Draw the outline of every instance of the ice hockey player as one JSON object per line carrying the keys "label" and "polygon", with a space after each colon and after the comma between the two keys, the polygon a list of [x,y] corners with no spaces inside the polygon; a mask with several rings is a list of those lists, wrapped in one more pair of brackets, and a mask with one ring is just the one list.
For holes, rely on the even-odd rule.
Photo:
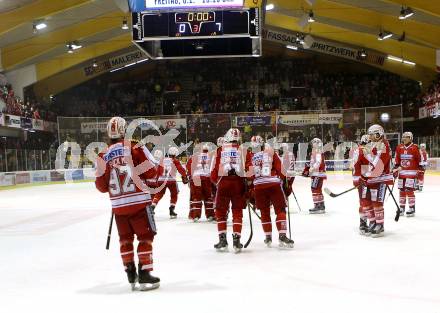
{"label": "ice hockey player", "polygon": [[214,246],[218,251],[226,251],[228,247],[227,236],[227,214],[230,204],[231,208],[233,221],[233,248],[236,253],[240,252],[243,246],[240,240],[241,238],[243,211],[246,206],[244,168],[245,164],[246,150],[240,148],[241,135],[239,130],[235,128],[230,128],[225,136],[225,141],[222,147],[218,148],[213,163],[211,174],[211,180],[217,187],[215,202],[215,210],[219,240]]}
{"label": "ice hockey player", "polygon": [[368,129],[368,133],[370,141],[363,149],[363,153],[369,164],[369,169],[362,177],[367,185],[369,194],[371,198],[371,202],[373,209],[369,218],[370,222],[368,231],[372,237],[378,237],[383,236],[384,230],[384,202],[387,186],[393,184],[393,176],[390,169],[391,157],[391,151],[389,143],[386,139],[383,127],[379,125],[375,124]]}
{"label": "ice hockey player", "polygon": [[188,181],[186,172],[180,162],[177,158],[178,150],[176,147],[170,147],[167,156],[161,160],[158,169],[158,175],[157,184],[160,189],[161,185],[163,187],[158,191],[153,200],[152,206],[153,211],[164,195],[167,189],[169,189],[171,197],[169,211],[170,218],[173,219],[177,218],[177,214],[175,212],[175,208],[177,203],[179,190],[177,185],[176,176],[178,171],[182,177],[182,182],[187,185]]}
{"label": "ice hockey player", "polygon": [[324,196],[322,190],[323,185],[323,181],[327,178],[326,173],[325,159],[324,158],[322,141],[318,138],[314,138],[311,142],[312,146],[312,151],[311,155],[310,162],[304,169],[303,176],[307,177],[311,177],[311,188],[314,205],[314,208],[309,210],[309,214],[320,214],[325,213],[325,209]]}
{"label": "ice hockey player", "polygon": [[403,132],[402,139],[403,143],[398,145],[395,152],[395,163],[393,171],[395,177],[398,177],[398,185],[400,193],[400,213],[402,216],[405,212],[406,204],[406,199],[408,198],[409,209],[406,212],[406,216],[411,217],[415,215],[415,203],[416,201],[414,192],[417,188],[417,178],[421,160],[420,157],[420,152],[418,146],[413,143],[413,134],[410,132]]}
{"label": "ice hockey player", "polygon": [[[151,199],[155,199],[154,198],[157,188],[161,187],[157,185],[157,178],[156,176],[149,179],[146,179],[145,183],[149,188]],[[153,156],[154,154],[154,160],[156,167],[156,172],[161,161],[163,156],[163,152],[160,150],[155,150]]]}
{"label": "ice hockey player", "polygon": [[286,177],[282,172],[282,166],[280,158],[270,146],[265,144],[262,137],[258,136],[251,137],[252,152],[247,155],[246,168],[249,184],[254,186],[255,201],[256,207],[261,213],[261,219],[263,230],[265,234],[265,238],[264,242],[269,248],[272,243],[272,232],[271,209],[272,204],[276,215],[276,225],[279,235],[279,248],[293,248],[295,242],[286,236],[287,231],[286,220],[286,199],[283,191],[282,184],[288,184]]}
{"label": "ice hockey player", "polygon": [[420,168],[418,174],[418,191],[420,191],[420,193],[423,189],[425,172],[428,164],[428,154],[426,150],[426,145],[425,143],[421,143],[420,146],[420,156],[421,154]]}
{"label": "ice hockey player", "polygon": [[[151,275],[153,268],[152,245],[156,230],[154,218],[150,207],[151,199],[147,191],[146,185],[141,183],[142,180],[149,179],[157,176],[153,157],[145,146],[138,147],[135,142],[124,139],[126,124],[125,119],[118,117],[114,117],[108,122],[107,131],[110,141],[110,146],[100,154],[97,160],[97,172],[95,184],[97,189],[101,192],[109,194],[120,240],[120,251],[123,263],[129,281],[134,291],[137,280],[142,291],[153,289],[159,287],[160,279]],[[138,274],[134,261],[134,234],[138,241],[137,253],[139,261]]]}
{"label": "ice hockey player", "polygon": [[360,140],[359,145],[354,151],[352,157],[353,182],[354,186],[358,188],[359,204],[359,208],[360,222],[359,231],[361,235],[369,236],[370,234],[368,230],[368,218],[374,216],[373,208],[371,203],[371,199],[368,188],[365,181],[362,177],[363,173],[367,172],[369,163],[364,154],[363,148],[369,143],[369,135],[363,135]]}
{"label": "ice hockey player", "polygon": [[287,143],[282,143],[278,152],[278,156],[280,157],[282,164],[282,173],[286,176],[287,184],[283,184],[283,188],[286,198],[288,198],[292,192],[293,188],[293,183],[295,179],[295,156],[293,151],[289,151],[289,147]]}
{"label": "ice hockey player", "polygon": [[[217,151],[223,146],[224,142],[224,137],[219,137],[217,140],[217,148],[215,152],[212,154],[216,155]],[[215,197],[217,189],[216,185],[213,182],[212,184],[212,189],[213,199],[215,199]],[[212,158],[211,162],[213,162],[215,158]],[[215,211],[215,206],[214,208]],[[215,203],[213,204],[215,205]]]}
{"label": "ice hockey player", "polygon": [[214,221],[215,217],[213,208],[212,185],[210,178],[210,171],[212,155],[209,150],[209,146],[205,143],[202,147],[202,152],[197,152],[188,160],[186,167],[190,182],[190,207],[189,218],[195,222],[196,222],[201,218],[201,214],[203,203],[205,208],[205,215],[208,221]]}

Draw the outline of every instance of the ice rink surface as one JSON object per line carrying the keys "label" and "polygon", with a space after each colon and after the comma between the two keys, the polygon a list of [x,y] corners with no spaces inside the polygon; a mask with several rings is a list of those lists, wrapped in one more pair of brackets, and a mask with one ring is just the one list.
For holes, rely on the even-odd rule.
{"label": "ice rink surface", "polygon": [[[131,292],[120,260],[116,229],[113,234],[110,251],[104,250],[110,214],[110,203],[107,196],[96,191],[93,183],[55,185],[0,191],[0,312],[11,312],[189,312],[193,313],[236,312],[395,312],[440,313],[440,207],[439,202],[440,176],[427,176],[423,193],[417,193],[416,218],[402,217],[398,223],[394,222],[395,205],[390,197],[386,204],[385,237],[375,239],[358,236],[358,201],[355,191],[334,199],[326,196],[327,215],[308,215],[307,211],[312,205],[308,179],[296,178],[295,191],[303,211],[291,215],[295,248],[288,251],[264,247],[262,230],[258,220],[253,214],[254,236],[251,246],[240,254],[218,253],[212,247],[217,241],[216,225],[204,221],[196,224],[187,221],[189,188],[182,185],[177,210],[178,220],[168,220],[168,196],[163,199],[156,210],[158,232],[154,244],[155,275],[161,278],[161,289],[148,292]],[[337,193],[352,187],[349,176],[330,175],[326,185]],[[249,233],[248,215],[245,211],[243,241],[247,240]],[[292,196],[289,204],[292,211],[299,211]],[[230,232],[228,238],[231,250],[232,242]]]}

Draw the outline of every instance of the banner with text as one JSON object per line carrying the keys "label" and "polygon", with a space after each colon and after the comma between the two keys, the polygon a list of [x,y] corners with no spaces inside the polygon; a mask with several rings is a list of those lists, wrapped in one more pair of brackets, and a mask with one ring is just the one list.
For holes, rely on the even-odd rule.
{"label": "banner with text", "polygon": [[249,125],[250,126],[270,126],[271,124],[271,116],[237,116],[236,119],[236,125],[237,127],[241,127]]}
{"label": "banner with text", "polygon": [[84,72],[85,76],[91,76],[110,71],[114,69],[120,68],[130,64],[138,62],[147,59],[147,56],[143,52],[139,50],[139,51],[130,52],[125,54],[110,58],[106,60],[100,61],[95,64],[95,66],[91,65],[84,68]]}

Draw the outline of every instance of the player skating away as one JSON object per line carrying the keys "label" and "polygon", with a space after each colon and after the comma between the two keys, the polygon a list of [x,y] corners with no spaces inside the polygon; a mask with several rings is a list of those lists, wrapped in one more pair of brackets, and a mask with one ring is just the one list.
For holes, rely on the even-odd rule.
{"label": "player skating away", "polygon": [[[138,279],[141,290],[147,290],[159,287],[160,279],[149,274],[153,269],[152,245],[156,230],[154,218],[150,208],[151,200],[150,196],[140,183],[141,180],[147,180],[156,176],[156,171],[153,157],[145,146],[138,147],[135,142],[124,140],[126,121],[119,117],[113,117],[106,128],[112,144],[103,152],[99,154],[97,161],[97,175],[95,183],[97,189],[104,193],[109,192],[112,208],[115,218],[120,240],[120,251],[124,267],[133,290]],[[139,242],[137,249],[139,263],[137,275],[134,260],[134,234]]]}
{"label": "player skating away", "polygon": [[368,132],[370,143],[363,147],[363,153],[369,164],[369,169],[362,177],[367,185],[373,209],[371,216],[370,223],[368,231],[372,237],[378,237],[383,236],[384,230],[384,201],[387,188],[387,184],[392,185],[393,183],[393,176],[391,173],[390,165],[391,161],[391,151],[389,143],[384,136],[385,135],[383,127],[377,124],[371,126],[368,130]]}
{"label": "player skating away", "polygon": [[259,136],[254,136],[251,138],[252,152],[247,155],[246,168],[246,172],[248,172],[249,182],[253,184],[256,208],[260,210],[261,214],[261,219],[263,230],[266,236],[264,242],[269,248],[272,243],[272,234],[271,205],[273,205],[276,216],[276,224],[279,234],[279,247],[284,248],[293,248],[294,242],[286,236],[287,231],[286,220],[286,200],[282,186],[283,182],[287,184],[286,178],[282,172],[282,165],[279,157],[270,146],[265,146],[263,139]]}
{"label": "player skating away", "polygon": [[426,145],[425,143],[421,143],[420,146],[420,158],[421,156],[420,164],[420,168],[418,174],[418,191],[420,191],[420,193],[423,189],[425,172],[428,164],[428,154],[426,149]]}
{"label": "player skating away", "polygon": [[189,160],[186,166],[190,182],[190,207],[189,218],[195,222],[197,222],[201,217],[201,212],[203,204],[205,208],[205,215],[208,221],[215,221],[215,216],[213,206],[213,201],[210,174],[212,155],[209,150],[209,145],[203,145],[201,153],[195,153]]}
{"label": "player skating away", "polygon": [[303,172],[303,176],[311,177],[311,188],[314,205],[314,208],[309,210],[309,214],[320,214],[325,213],[325,209],[324,196],[322,190],[324,180],[327,178],[326,173],[325,160],[324,158],[322,141],[318,138],[314,138],[311,142],[312,146],[312,151],[311,155],[310,162],[305,168]]}
{"label": "player skating away", "polygon": [[227,218],[229,206],[231,205],[232,216],[233,220],[233,247],[236,253],[241,251],[243,246],[240,241],[241,237],[243,212],[246,206],[244,170],[246,151],[240,147],[240,141],[241,137],[239,129],[234,128],[230,128],[225,136],[225,141],[222,147],[218,148],[213,164],[211,172],[211,181],[216,184],[217,190],[215,200],[215,211],[219,238],[219,242],[213,246],[219,251],[226,251],[228,246],[227,237]]}
{"label": "player skating away", "polygon": [[369,162],[366,158],[364,154],[364,148],[369,142],[369,136],[364,134],[361,138],[359,145],[354,151],[352,158],[353,182],[354,186],[358,188],[359,204],[359,208],[360,222],[359,231],[361,235],[369,236],[370,234],[368,230],[369,229],[367,221],[374,222],[374,213],[368,188],[364,181],[366,181],[362,176],[368,169]]}
{"label": "player skating away", "polygon": [[400,213],[402,216],[405,212],[406,204],[406,200],[408,197],[408,202],[409,208],[406,214],[409,218],[415,215],[415,203],[416,201],[414,192],[417,188],[417,177],[419,172],[421,159],[419,149],[417,145],[413,143],[413,134],[410,132],[405,132],[402,136],[403,143],[397,146],[395,154],[395,165],[393,171],[395,177],[398,177],[398,186],[400,193]]}
{"label": "player skating away", "polygon": [[164,195],[167,188],[170,192],[171,197],[169,210],[170,218],[173,219],[177,218],[177,214],[175,212],[175,208],[177,203],[179,190],[177,185],[176,176],[178,171],[182,177],[182,181],[185,185],[188,182],[186,172],[180,162],[177,158],[178,150],[176,147],[170,147],[167,156],[161,160],[159,164],[158,171],[158,177],[157,182],[158,186],[162,186],[162,188],[158,191],[153,200],[152,208],[154,210],[158,203]]}

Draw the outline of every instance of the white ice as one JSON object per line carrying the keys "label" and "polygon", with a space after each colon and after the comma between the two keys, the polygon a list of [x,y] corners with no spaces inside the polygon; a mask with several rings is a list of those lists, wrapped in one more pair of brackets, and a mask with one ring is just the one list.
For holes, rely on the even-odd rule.
{"label": "white ice", "polygon": [[[296,248],[288,251],[264,247],[261,225],[253,215],[254,235],[251,246],[240,254],[218,253],[212,248],[217,239],[216,225],[205,222],[195,224],[188,221],[188,187],[182,185],[177,210],[178,220],[168,220],[168,196],[163,199],[156,211],[157,222],[159,231],[154,243],[155,274],[161,278],[161,289],[144,293],[130,291],[119,255],[116,227],[113,234],[110,251],[104,250],[110,214],[108,197],[96,191],[92,183],[57,185],[24,188],[0,192],[0,312],[149,312],[153,313],[172,312],[290,312],[411,312],[440,313],[440,213],[439,198],[440,176],[427,176],[423,193],[417,193],[417,212],[414,218],[402,217],[398,223],[394,222],[395,206],[390,197],[386,204],[386,237],[374,239],[358,236],[358,203],[355,191],[335,199],[326,197],[327,215],[308,215],[307,211],[312,205],[308,179],[296,178],[295,190],[303,212],[290,215]],[[337,192],[351,187],[350,176],[330,176],[326,185]],[[248,214],[244,212],[243,242],[247,239],[249,232]],[[290,197],[290,210],[297,211],[296,202]]]}

